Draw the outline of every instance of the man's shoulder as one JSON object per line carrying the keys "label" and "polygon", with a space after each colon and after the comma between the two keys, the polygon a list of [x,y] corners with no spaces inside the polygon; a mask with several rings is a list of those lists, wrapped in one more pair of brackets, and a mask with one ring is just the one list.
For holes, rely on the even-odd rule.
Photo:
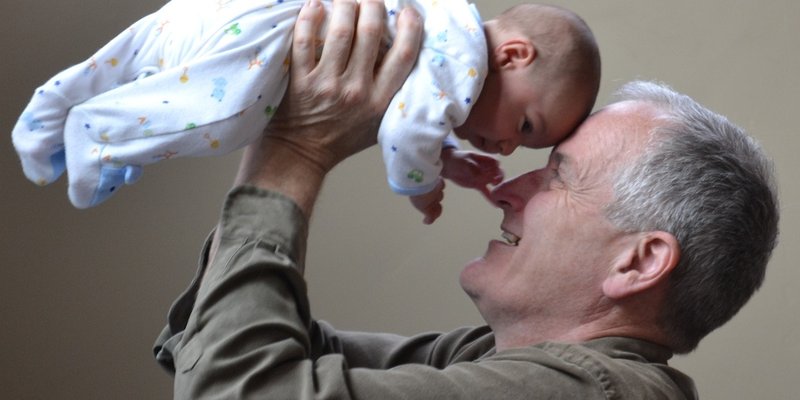
{"label": "man's shoulder", "polygon": [[461,362],[473,362],[492,355],[495,353],[495,341],[493,332],[487,325],[481,326],[469,326],[458,328],[448,332],[440,334],[436,337],[433,355],[440,360],[437,364],[443,366]]}
{"label": "man's shoulder", "polygon": [[555,386],[562,379],[566,385],[571,379],[595,386],[611,397],[625,399],[655,398],[678,399],[696,399],[697,395],[693,381],[686,375],[666,364],[673,354],[668,348],[652,343],[636,339],[620,337],[607,337],[580,343],[547,342],[532,346],[501,351],[485,360],[490,361],[513,361],[522,365],[527,363],[531,374],[546,376],[548,381]]}

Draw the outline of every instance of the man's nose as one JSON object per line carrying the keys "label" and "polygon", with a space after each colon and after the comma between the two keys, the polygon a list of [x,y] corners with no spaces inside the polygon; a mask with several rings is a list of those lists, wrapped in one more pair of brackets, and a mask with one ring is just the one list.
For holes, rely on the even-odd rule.
{"label": "man's nose", "polygon": [[541,179],[538,173],[538,169],[505,181],[494,187],[490,194],[489,198],[495,206],[507,211],[523,209],[527,203],[528,199],[533,195],[540,185]]}
{"label": "man's nose", "polygon": [[511,210],[518,210],[525,206],[525,199],[520,194],[519,186],[521,181],[522,176],[519,176],[502,182],[498,185],[494,187],[489,195],[489,199],[495,207],[499,207],[506,211]]}

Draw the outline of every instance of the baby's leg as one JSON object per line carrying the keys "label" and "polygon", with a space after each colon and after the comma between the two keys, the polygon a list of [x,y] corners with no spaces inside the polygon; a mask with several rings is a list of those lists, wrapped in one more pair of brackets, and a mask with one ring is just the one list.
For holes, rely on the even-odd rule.
{"label": "baby's leg", "polygon": [[43,185],[53,182],[64,172],[65,166],[64,130],[68,112],[74,106],[132,80],[141,74],[157,69],[157,61],[145,60],[141,57],[136,57],[138,51],[145,45],[148,33],[157,21],[157,17],[151,15],[144,18],[119,35],[94,54],[89,60],[60,72],[37,89],[15,126],[12,133],[13,142],[21,160],[23,170],[27,178],[38,184]]}
{"label": "baby's leg", "polygon": [[277,20],[269,19],[270,14],[265,12],[248,13],[225,25],[215,36],[206,41],[202,51],[173,65],[167,59],[164,69],[158,73],[119,87],[73,108],[68,119],[68,132],[82,131],[79,135],[67,134],[66,141],[70,199],[76,207],[82,208],[94,206],[107,199],[123,185],[134,183],[144,165],[176,157],[220,155],[241,147],[260,135],[278,105],[287,85],[287,59],[294,19],[299,8],[299,1],[297,7],[282,7]]}
{"label": "baby's leg", "polygon": [[[267,123],[273,108],[267,104],[271,102],[266,97],[246,110],[222,121],[167,135],[100,144],[95,142],[85,135],[72,135],[67,137],[67,145],[70,150],[68,160],[69,182],[68,192],[71,203],[79,208],[93,207],[107,200],[124,186],[134,184],[142,174],[142,166],[164,160],[185,156],[203,156],[220,155],[241,148],[260,135]],[[70,115],[67,124],[81,124]],[[238,133],[236,135],[225,135],[224,132]]]}

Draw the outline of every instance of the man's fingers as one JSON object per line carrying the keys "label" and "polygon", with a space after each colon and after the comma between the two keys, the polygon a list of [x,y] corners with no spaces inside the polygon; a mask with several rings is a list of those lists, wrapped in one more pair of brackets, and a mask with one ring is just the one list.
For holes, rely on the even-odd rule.
{"label": "man's fingers", "polygon": [[316,50],[317,44],[320,39],[317,36],[320,26],[324,19],[325,12],[320,0],[311,0],[301,8],[294,29],[291,56],[291,61],[294,66],[291,69],[291,73],[296,76],[306,76],[316,67]]}
{"label": "man's fingers", "polygon": [[324,46],[319,62],[320,69],[324,70],[327,76],[338,77],[345,69],[349,61],[356,23],[358,16],[358,5],[355,0],[335,0],[334,2]]}
{"label": "man's fingers", "polygon": [[420,16],[414,8],[406,7],[401,13],[397,21],[397,34],[391,47],[385,56],[375,79],[375,86],[374,91],[387,105],[391,98],[402,85],[416,62],[422,40],[423,24]]}
{"label": "man's fingers", "polygon": [[351,71],[355,71],[359,76],[366,80],[371,81],[375,63],[376,63],[381,44],[385,22],[385,3],[381,0],[361,0],[357,29],[348,67]]}

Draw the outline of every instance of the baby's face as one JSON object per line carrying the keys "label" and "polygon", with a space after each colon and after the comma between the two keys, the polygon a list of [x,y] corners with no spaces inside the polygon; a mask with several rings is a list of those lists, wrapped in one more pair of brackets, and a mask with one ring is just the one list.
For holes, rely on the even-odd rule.
{"label": "baby's face", "polygon": [[471,143],[475,148],[488,153],[510,154],[519,146],[538,148],[553,146],[569,135],[588,112],[586,96],[578,91],[562,89],[562,85],[547,83],[539,85],[518,76],[514,79],[490,74],[479,97],[465,123],[454,129],[456,136]]}

